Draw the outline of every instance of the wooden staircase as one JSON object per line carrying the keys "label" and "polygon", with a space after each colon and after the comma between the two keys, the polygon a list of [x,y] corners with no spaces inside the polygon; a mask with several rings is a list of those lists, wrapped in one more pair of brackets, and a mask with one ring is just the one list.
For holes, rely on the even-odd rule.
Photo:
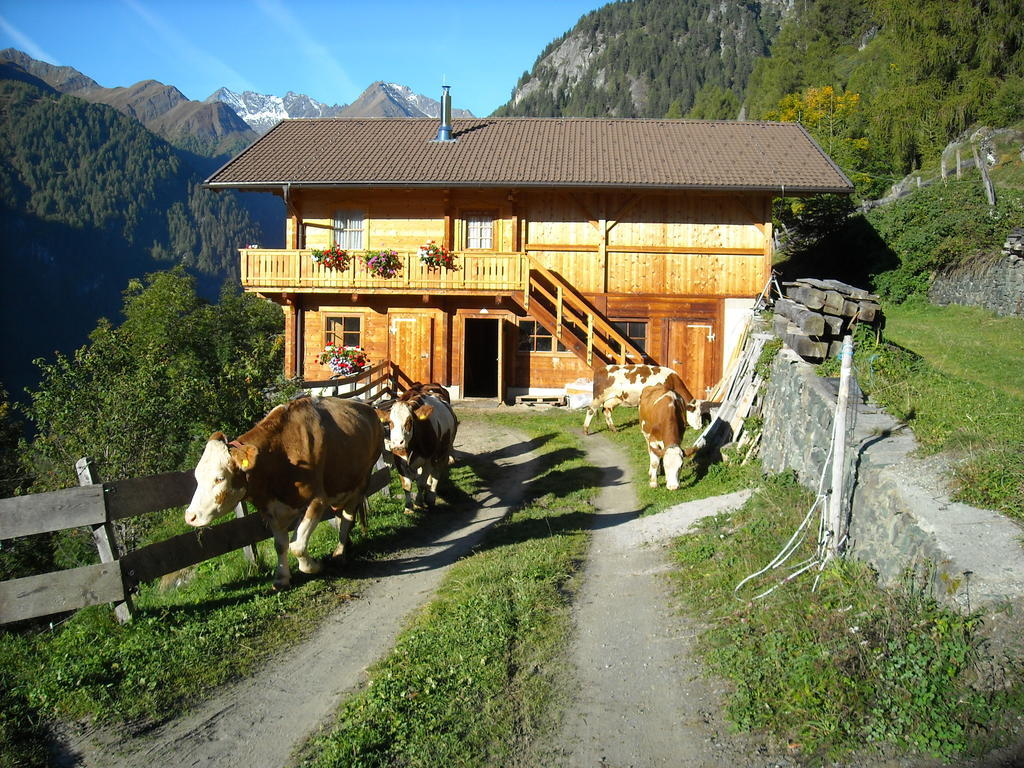
{"label": "wooden staircase", "polygon": [[595,307],[559,276],[529,256],[529,273],[521,304],[525,310],[545,328],[566,348],[592,367],[610,364],[634,364],[646,362],[647,356],[625,336]]}

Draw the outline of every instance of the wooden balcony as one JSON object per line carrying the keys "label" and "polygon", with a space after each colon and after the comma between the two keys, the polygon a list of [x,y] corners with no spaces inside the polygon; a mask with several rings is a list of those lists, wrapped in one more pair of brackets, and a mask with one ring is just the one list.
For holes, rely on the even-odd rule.
{"label": "wooden balcony", "polygon": [[341,292],[418,293],[426,291],[443,294],[524,292],[529,272],[527,257],[520,253],[466,252],[456,254],[457,270],[430,270],[420,262],[416,251],[398,252],[403,264],[396,277],[384,278],[369,273],[362,258],[362,252],[351,252],[354,257],[344,271],[329,269],[313,261],[309,250],[272,249],[241,249],[241,281],[244,288],[261,292]]}

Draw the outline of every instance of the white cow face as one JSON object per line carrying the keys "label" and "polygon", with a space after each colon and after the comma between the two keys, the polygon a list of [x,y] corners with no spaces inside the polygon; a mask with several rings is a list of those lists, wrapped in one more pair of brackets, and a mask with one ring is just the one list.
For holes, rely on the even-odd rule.
{"label": "white cow face", "polygon": [[666,481],[666,487],[670,490],[677,490],[679,487],[679,475],[683,464],[684,454],[682,450],[677,444],[669,447],[665,452],[663,459],[663,464]]}
{"label": "white cow face", "polygon": [[190,525],[198,527],[208,525],[215,519],[234,509],[246,494],[245,472],[253,459],[243,456],[240,465],[232,455],[225,436],[218,432],[211,436],[194,472],[198,487],[185,514],[185,521]]}
{"label": "white cow face", "polygon": [[415,402],[396,402],[389,412],[378,411],[387,430],[387,438],[390,444],[390,449],[393,454],[403,457],[407,457],[410,449],[410,443],[412,439],[414,421],[428,419],[433,410],[431,405],[424,403],[420,404],[418,408],[414,408]]}

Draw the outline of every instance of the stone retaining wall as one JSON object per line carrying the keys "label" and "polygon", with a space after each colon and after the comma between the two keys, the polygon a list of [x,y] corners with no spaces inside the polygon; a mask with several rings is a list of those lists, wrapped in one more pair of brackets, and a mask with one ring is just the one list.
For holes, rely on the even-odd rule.
{"label": "stone retaining wall", "polygon": [[[850,526],[850,555],[873,565],[883,583],[895,583],[910,568],[929,575],[937,599],[964,609],[995,608],[1009,602],[1024,602],[1024,550],[1019,543],[1021,528],[1001,514],[950,501],[946,488],[951,468],[942,457],[916,457],[917,443],[910,431],[881,409],[859,403],[852,438],[855,477]],[[764,429],[760,453],[764,467],[772,472],[794,469],[803,485],[816,492],[829,450],[837,387],[834,380],[824,379],[792,352],[784,348],[774,360],[763,406]]]}
{"label": "stone retaining wall", "polygon": [[1024,317],[1024,259],[1007,257],[981,268],[973,269],[969,268],[935,276],[929,291],[929,298],[932,303],[941,305],[954,304],[984,307],[1000,315]]}

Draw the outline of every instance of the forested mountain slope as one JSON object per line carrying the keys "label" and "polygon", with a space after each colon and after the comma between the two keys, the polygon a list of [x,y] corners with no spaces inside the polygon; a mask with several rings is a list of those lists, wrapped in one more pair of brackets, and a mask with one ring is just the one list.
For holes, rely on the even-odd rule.
{"label": "forested mountain slope", "polygon": [[523,74],[509,101],[495,113],[507,116],[556,116],[681,117],[697,105],[696,118],[737,118],[744,89],[757,58],[767,55],[790,1],[720,2],[713,0],[633,0],[610,4],[585,15],[567,34],[552,42],[541,52],[531,72]]}
{"label": "forested mountain slope", "polygon": [[[821,98],[821,89],[831,88],[826,102],[820,105],[821,134],[863,139],[862,163],[897,178],[923,163],[936,160],[947,143],[973,125],[1007,126],[1024,116],[1024,4],[1014,0],[994,0],[985,3],[932,0],[815,0],[798,4],[772,46],[770,56],[757,61],[747,85],[745,100],[749,117],[803,118],[809,99]],[[844,97],[848,104],[837,107]]]}
{"label": "forested mountain slope", "polygon": [[107,88],[71,67],[54,65],[35,59],[16,49],[8,48],[0,52],[0,61],[11,63],[34,75],[61,93],[73,95],[90,102],[112,106],[126,116],[134,118],[148,129],[177,147],[204,156],[225,158],[245,148],[256,139],[256,133],[227,105],[219,101],[191,101],[175,87],[152,80],[145,80],[128,87]]}
{"label": "forested mountain slope", "polygon": [[193,159],[112,108],[64,95],[13,64],[2,64],[0,72],[0,251],[3,255],[0,304],[7,343],[0,367],[0,378],[14,397],[36,376],[30,359],[61,349],[68,352],[82,343],[101,315],[114,316],[120,305],[120,295],[130,278],[180,262],[203,276],[210,296],[225,278],[238,276],[237,248],[260,240],[260,231],[233,194],[219,194],[198,188],[203,176],[189,163]]}

